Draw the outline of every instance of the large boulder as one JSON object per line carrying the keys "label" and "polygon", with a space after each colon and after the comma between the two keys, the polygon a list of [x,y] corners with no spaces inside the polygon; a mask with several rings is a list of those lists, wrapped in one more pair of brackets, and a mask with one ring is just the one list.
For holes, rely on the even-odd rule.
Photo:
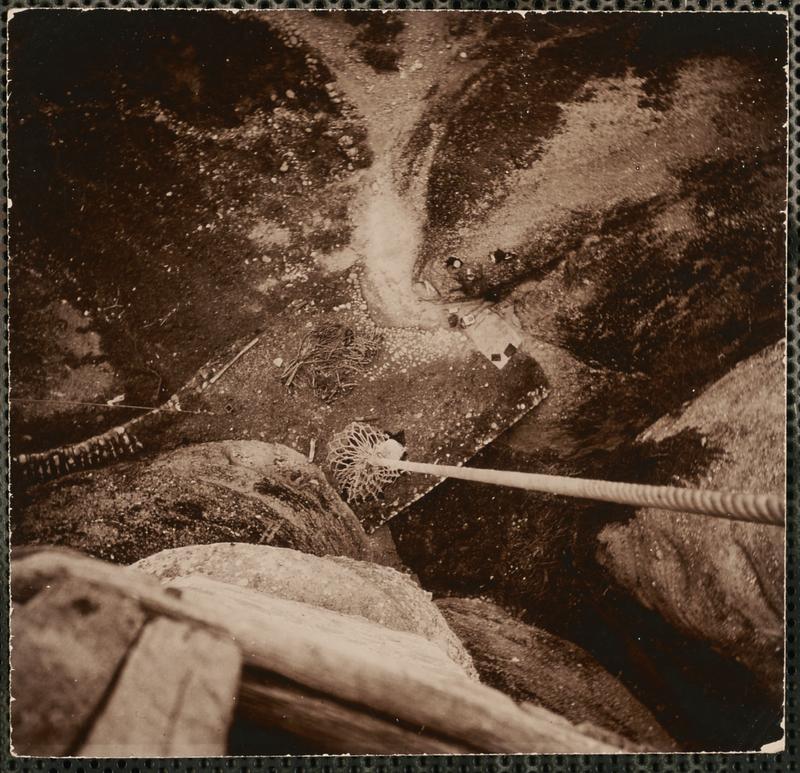
{"label": "large boulder", "polygon": [[432,641],[469,675],[478,678],[472,660],[431,599],[431,594],[424,591],[408,576],[388,567],[342,557],[318,557],[282,548],[238,543],[218,543],[165,550],[137,562],[135,568],[171,582],[194,575],[201,575],[280,598],[304,603],[341,613],[359,616],[391,629],[420,635]]}
{"label": "large boulder", "polygon": [[519,702],[531,703],[556,713],[576,725],[587,723],[611,732],[650,750],[670,750],[675,748],[675,743],[646,708],[616,679],[607,672],[583,649],[541,629],[521,622],[493,602],[475,598],[444,598],[436,602],[447,621],[460,637],[472,656],[481,678],[488,684],[504,692]]}
{"label": "large boulder", "polygon": [[75,548],[96,557],[128,564],[164,548],[217,542],[224,540],[287,547],[318,555],[339,555],[362,559],[369,556],[368,540],[358,520],[327,482],[321,471],[297,452],[285,446],[255,441],[227,441],[187,446],[149,459],[119,464],[103,469],[80,472],[15,494],[12,544],[54,544]]}
{"label": "large boulder", "polygon": [[[783,680],[784,530],[780,527],[650,509],[640,509],[630,521],[608,524],[599,535],[598,557],[616,579],[648,608],[654,609],[680,630],[711,643],[715,648],[736,658],[753,672],[772,696],[781,697]],[[714,458],[701,474],[692,468],[692,459],[684,459],[681,485],[730,491],[783,494],[785,487],[785,461],[784,344],[780,342],[747,359],[690,403],[678,416],[667,415],[651,426],[640,438],[641,442],[664,444],[680,436],[700,433],[701,443]]]}

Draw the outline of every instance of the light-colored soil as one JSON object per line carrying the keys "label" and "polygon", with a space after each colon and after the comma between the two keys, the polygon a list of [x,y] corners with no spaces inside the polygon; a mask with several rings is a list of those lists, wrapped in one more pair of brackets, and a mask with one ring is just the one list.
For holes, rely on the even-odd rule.
{"label": "light-colored soil", "polygon": [[447,310],[423,284],[414,281],[414,271],[418,258],[426,216],[425,203],[427,176],[433,148],[428,149],[411,185],[400,193],[401,155],[412,133],[428,105],[427,95],[434,85],[440,94],[456,89],[476,69],[474,64],[460,59],[448,39],[446,15],[424,14],[400,32],[396,42],[402,52],[397,71],[376,72],[356,56],[351,47],[357,28],[307,14],[262,17],[312,44],[336,77],[331,88],[355,107],[366,128],[366,142],[373,154],[373,165],[359,173],[355,186],[356,195],[349,205],[354,232],[348,246],[332,255],[321,255],[321,263],[339,270],[359,262],[365,269],[361,276],[362,292],[375,322],[384,327],[446,328]]}
{"label": "light-colored soil", "polygon": [[[674,105],[665,112],[639,106],[644,96],[642,78],[629,74],[623,77],[588,81],[584,88],[585,98],[564,106],[561,128],[545,143],[538,163],[509,175],[506,188],[509,192],[502,205],[492,210],[487,218],[462,229],[463,254],[468,260],[481,258],[499,246],[511,250],[536,238],[538,232],[558,225],[581,211],[600,211],[624,201],[642,201],[675,188],[677,182],[671,173],[713,153],[734,154],[759,117],[741,115],[740,133],[731,133],[714,119],[738,94],[736,73],[740,66],[729,58],[696,59],[681,69],[675,89]],[[664,223],[677,231],[680,223]]]}

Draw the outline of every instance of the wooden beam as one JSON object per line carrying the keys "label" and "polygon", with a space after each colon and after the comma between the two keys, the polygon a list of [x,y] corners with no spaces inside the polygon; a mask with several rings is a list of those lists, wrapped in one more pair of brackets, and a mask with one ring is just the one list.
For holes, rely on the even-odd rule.
{"label": "wooden beam", "polygon": [[341,703],[358,705],[368,712],[392,718],[410,726],[424,726],[429,733],[457,746],[467,745],[478,751],[504,753],[619,753],[619,747],[588,737],[571,726],[538,720],[500,692],[446,669],[389,659],[373,646],[356,648],[327,633],[321,636],[309,619],[286,620],[275,612],[291,604],[320,612],[328,611],[282,600],[202,578],[194,578],[192,589],[165,589],[150,577],[94,560],[44,552],[23,558],[11,573],[25,583],[40,582],[57,574],[86,578],[101,587],[121,589],[153,613],[205,625],[234,637],[242,652],[246,664],[280,676]]}
{"label": "wooden beam", "polygon": [[139,756],[143,757],[220,756],[226,753],[227,737],[239,684],[241,655],[234,643],[191,625],[162,617],[147,625],[139,641],[130,654],[109,701],[95,723],[79,755],[91,757]]}
{"label": "wooden beam", "polygon": [[[360,619],[221,583],[205,577],[197,576],[181,580],[182,599],[205,620],[227,627],[241,648],[245,663],[269,671],[340,702],[360,706],[365,713],[375,713],[412,726],[424,727],[432,734],[452,744],[484,752],[507,753],[614,753],[619,749],[583,734],[567,723],[538,721],[501,692],[470,680],[462,671],[436,667],[435,663],[415,660],[413,653],[417,641],[428,641],[409,633],[391,632],[406,641],[406,658],[393,647],[388,658],[372,640],[359,645],[348,628]],[[340,618],[338,636],[334,623],[321,621],[331,615]],[[362,621],[382,632],[383,627]]]}
{"label": "wooden beam", "polygon": [[144,623],[145,615],[138,603],[112,590],[99,588],[81,579],[68,578],[38,593],[28,604],[15,606],[11,620],[11,692],[13,700],[11,706],[12,745],[15,755],[58,756],[73,752],[92,715],[96,711],[125,656]]}
{"label": "wooden beam", "polygon": [[[309,745],[309,752],[337,754],[453,754],[475,753],[473,748],[432,736],[423,728],[414,728],[375,715],[362,707],[347,705],[328,696],[319,694],[276,678],[265,672],[247,669],[244,675],[238,707],[241,716],[263,727],[278,728],[293,735]],[[262,750],[254,749],[246,753],[261,754]]]}

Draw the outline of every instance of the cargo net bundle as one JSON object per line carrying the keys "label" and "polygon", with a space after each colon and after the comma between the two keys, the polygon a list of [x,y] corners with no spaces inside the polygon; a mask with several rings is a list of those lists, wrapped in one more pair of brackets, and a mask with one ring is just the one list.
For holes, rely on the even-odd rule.
{"label": "cargo net bundle", "polygon": [[353,422],[331,440],[328,451],[328,462],[338,488],[348,502],[362,502],[371,497],[377,500],[385,487],[396,480],[401,474],[401,470],[375,465],[372,461],[378,448],[390,440],[389,435],[364,423]]}

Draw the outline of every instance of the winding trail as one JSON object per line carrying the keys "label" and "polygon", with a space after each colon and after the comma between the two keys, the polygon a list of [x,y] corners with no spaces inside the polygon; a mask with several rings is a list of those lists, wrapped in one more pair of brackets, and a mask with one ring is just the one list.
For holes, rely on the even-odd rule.
{"label": "winding trail", "polygon": [[287,32],[308,41],[337,77],[331,86],[357,110],[367,129],[367,143],[375,158],[371,167],[362,173],[352,215],[354,230],[351,243],[338,253],[323,258],[323,262],[341,269],[360,260],[364,267],[361,290],[375,322],[382,326],[433,330],[446,327],[446,308],[437,302],[436,291],[413,278],[425,220],[425,196],[428,174],[435,145],[428,148],[413,180],[401,195],[398,183],[401,154],[427,106],[427,96],[435,85],[440,93],[457,87],[474,71],[475,63],[465,62],[451,45],[444,14],[423,14],[398,34],[396,43],[403,53],[397,71],[377,72],[361,61],[350,45],[359,28],[309,14],[277,15],[269,20]]}

